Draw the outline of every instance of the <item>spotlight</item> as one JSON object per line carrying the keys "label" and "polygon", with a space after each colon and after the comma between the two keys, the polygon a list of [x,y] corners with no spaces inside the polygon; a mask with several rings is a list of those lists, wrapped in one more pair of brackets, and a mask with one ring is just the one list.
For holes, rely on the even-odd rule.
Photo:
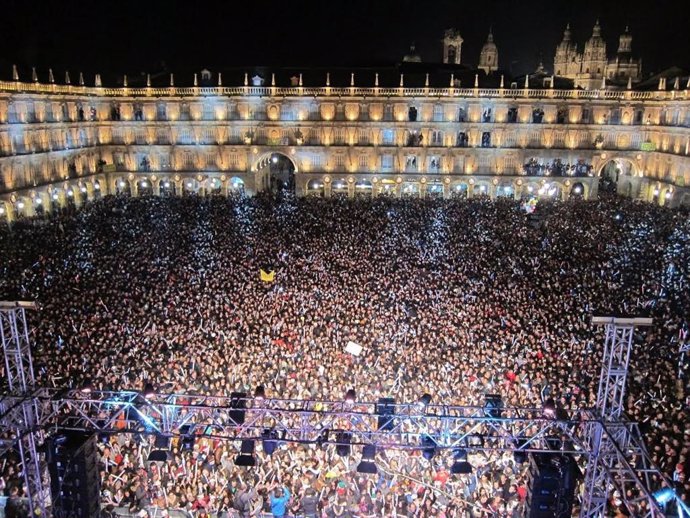
{"label": "spotlight", "polygon": [[617,222],[621,222],[623,219],[623,214],[620,212],[616,212],[614,215],[614,220]]}
{"label": "spotlight", "polygon": [[191,189],[193,184],[191,183],[193,182],[188,182],[187,185],[187,187]]}
{"label": "spotlight", "polygon": [[344,457],[348,456],[350,454],[351,448],[350,446],[352,434],[349,432],[344,431],[340,431],[336,433],[336,452],[339,456]]}
{"label": "spotlight", "polygon": [[67,196],[72,197],[74,193],[73,192],[71,189],[67,191]]}
{"label": "spotlight", "polygon": [[36,205],[41,205],[42,203],[42,202],[41,198],[36,197],[34,201]]}
{"label": "spotlight", "polygon": [[264,429],[261,435],[262,437],[262,445],[264,453],[270,456],[274,453],[277,446],[278,433],[274,429]]}
{"label": "spotlight", "polygon": [[230,410],[228,414],[231,420],[238,425],[243,424],[245,420],[245,416],[246,402],[247,394],[242,392],[232,392],[230,396],[230,408],[234,409]]}
{"label": "spotlight", "polygon": [[455,475],[466,474],[471,474],[473,470],[472,466],[467,460],[467,450],[460,448],[458,448],[453,451],[453,455],[454,461],[451,467],[451,474],[457,474]]}
{"label": "spotlight", "polygon": [[142,181],[141,184],[143,188],[146,188],[148,185],[149,184],[145,181]]}
{"label": "spotlight", "polygon": [[544,403],[543,408],[543,412],[544,416],[550,418],[554,418],[556,414],[556,407],[555,402],[553,398],[548,398]]}
{"label": "spotlight", "polygon": [[169,181],[165,181],[164,184],[164,186],[166,189],[170,187],[170,183]]}
{"label": "spotlight", "polygon": [[377,419],[378,430],[392,431],[395,425],[394,421],[395,415],[395,398],[379,398],[375,410],[378,416]]}
{"label": "spotlight", "polygon": [[487,417],[496,418],[501,418],[502,413],[503,403],[501,396],[496,394],[486,394],[485,397],[484,412]]}
{"label": "spotlight", "polygon": [[100,191],[100,185],[99,183],[95,183],[94,185],[94,189],[98,191],[99,189]]}
{"label": "spotlight", "polygon": [[265,390],[263,385],[259,385],[255,390],[254,397],[257,400],[261,400],[265,399]]}
{"label": "spotlight", "polygon": [[23,201],[19,201],[17,204],[17,206],[19,209],[23,209],[25,205]]}
{"label": "spotlight", "polygon": [[180,434],[182,442],[181,447],[181,451],[192,451],[194,447],[195,437],[193,431],[193,427],[189,425],[184,425],[180,427]]}
{"label": "spotlight", "polygon": [[87,192],[87,188],[84,186],[83,185],[80,189],[80,190],[82,193],[86,193]]}
{"label": "spotlight", "polygon": [[254,441],[250,440],[243,440],[241,443],[240,454],[235,458],[234,462],[236,466],[247,467],[252,467],[256,465],[256,460],[254,456]]}
{"label": "spotlight", "polygon": [[170,458],[170,453],[165,450],[155,449],[150,452],[148,456],[147,461],[152,462],[156,461],[159,462],[167,462]]}
{"label": "spotlight", "polygon": [[524,447],[525,440],[515,439],[515,446],[517,449],[513,451],[514,460],[518,464],[524,464],[527,460],[527,453],[519,448]]}
{"label": "spotlight", "polygon": [[153,385],[149,382],[147,382],[144,387],[143,395],[146,399],[150,399],[154,397],[155,393]]}
{"label": "spotlight", "polygon": [[119,185],[120,188],[124,188],[125,186],[125,182],[122,180],[120,180]]}
{"label": "spotlight", "polygon": [[349,404],[350,405],[354,405],[356,398],[356,394],[354,389],[350,389],[346,392],[345,397],[345,403]]}
{"label": "spotlight", "polygon": [[424,458],[431,462],[436,452],[436,444],[434,440],[431,436],[427,435],[422,435],[421,440],[422,452]]}
{"label": "spotlight", "polygon": [[426,393],[422,395],[419,401],[420,406],[424,407],[424,408],[428,406],[431,402],[432,401],[432,397],[430,394]]}
{"label": "spotlight", "polygon": [[377,474],[377,467],[375,463],[376,447],[370,444],[363,447],[362,458],[360,462],[357,467],[357,472],[367,474]]}
{"label": "spotlight", "polygon": [[667,191],[665,194],[665,198],[668,199],[670,199],[672,197],[672,193],[671,191]]}
{"label": "spotlight", "polygon": [[58,200],[59,198],[59,197],[58,193],[54,193],[52,196],[53,201],[54,200]]}
{"label": "spotlight", "polygon": [[317,445],[321,448],[325,448],[324,447],[328,442],[328,438],[330,431],[327,427],[326,429],[321,430],[321,432],[317,437],[315,441]]}
{"label": "spotlight", "polygon": [[653,493],[653,497],[657,503],[661,506],[665,506],[669,502],[675,499],[676,495],[673,489],[668,487],[657,491]]}
{"label": "spotlight", "polygon": [[277,156],[273,156],[271,159],[271,160],[274,164],[278,162],[278,158]]}
{"label": "spotlight", "polygon": [[84,394],[89,394],[92,392],[93,388],[92,382],[89,380],[85,380],[80,389],[80,392]]}

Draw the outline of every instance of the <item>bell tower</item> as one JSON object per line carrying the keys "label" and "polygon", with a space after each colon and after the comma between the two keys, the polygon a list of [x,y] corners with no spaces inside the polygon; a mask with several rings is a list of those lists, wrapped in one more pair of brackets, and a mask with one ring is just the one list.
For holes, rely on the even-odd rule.
{"label": "bell tower", "polygon": [[461,49],[463,41],[464,41],[457,30],[453,28],[445,30],[443,41],[443,63],[450,64],[454,64],[458,65],[461,64]]}
{"label": "bell tower", "polygon": [[498,50],[493,38],[492,30],[490,29],[486,42],[481,50],[478,68],[488,74],[498,69]]}

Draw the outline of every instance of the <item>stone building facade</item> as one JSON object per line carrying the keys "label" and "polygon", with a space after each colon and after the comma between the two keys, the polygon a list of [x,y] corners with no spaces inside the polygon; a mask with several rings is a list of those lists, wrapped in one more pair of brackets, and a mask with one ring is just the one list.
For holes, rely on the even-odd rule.
{"label": "stone building facade", "polygon": [[[271,188],[274,160],[287,164],[297,194],[321,196],[469,197],[478,195],[501,196],[595,197],[602,174],[614,179],[621,194],[662,204],[690,203],[687,187],[690,183],[690,89],[671,88],[653,91],[561,90],[545,87],[529,88],[499,88],[436,86],[407,87],[401,74],[399,87],[378,87],[378,76],[367,86],[352,86],[334,87],[326,75],[323,86],[303,86],[301,73],[292,86],[279,86],[266,77],[265,86],[250,86],[248,79],[236,78],[241,86],[112,88],[96,86],[14,81],[0,82],[0,218],[9,220],[114,193],[165,195],[243,192],[252,193]],[[454,85],[452,73],[443,82]]]}

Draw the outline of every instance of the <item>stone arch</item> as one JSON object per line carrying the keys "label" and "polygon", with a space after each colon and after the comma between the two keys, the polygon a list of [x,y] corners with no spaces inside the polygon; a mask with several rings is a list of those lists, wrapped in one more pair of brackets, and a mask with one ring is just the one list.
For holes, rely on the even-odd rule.
{"label": "stone arch", "polygon": [[371,181],[367,180],[357,180],[354,185],[355,193],[355,197],[373,197],[373,185]]}
{"label": "stone arch", "polygon": [[296,160],[288,153],[278,150],[274,150],[261,154],[255,161],[251,169],[258,174],[257,183],[265,190],[279,191],[286,190],[294,192],[297,183],[295,176],[299,170]]}
{"label": "stone arch", "polygon": [[617,167],[619,171],[617,176],[629,176],[636,177],[643,176],[638,166],[632,159],[625,157],[613,157],[607,160],[603,160],[598,169],[597,176],[602,177],[606,173],[614,172],[606,169]]}
{"label": "stone arch", "polygon": [[305,194],[311,196],[318,196],[322,197],[324,194],[324,181],[320,179],[312,179],[307,182],[305,189]]}

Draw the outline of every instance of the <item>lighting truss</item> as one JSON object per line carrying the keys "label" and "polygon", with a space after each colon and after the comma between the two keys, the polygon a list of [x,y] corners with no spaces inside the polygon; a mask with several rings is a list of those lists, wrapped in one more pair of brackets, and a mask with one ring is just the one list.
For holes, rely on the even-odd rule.
{"label": "lighting truss", "polygon": [[[430,437],[438,449],[462,448],[469,452],[547,452],[576,455],[587,468],[583,488],[581,517],[604,518],[606,511],[606,501],[615,488],[628,508],[638,517],[662,517],[663,513],[653,496],[653,492],[673,485],[650,460],[637,426],[626,419],[621,411],[632,338],[631,328],[648,323],[610,319],[594,323],[607,325],[607,335],[597,409],[575,411],[562,420],[544,418],[543,409],[504,407],[498,416],[485,407],[399,403],[394,406],[391,429],[378,430],[377,403],[258,398],[156,393],[145,395],[137,391],[82,391],[77,389],[39,388],[27,383],[0,396],[0,451],[12,447],[19,448],[22,459],[32,510],[45,510],[48,502],[41,476],[43,472],[37,451],[45,433],[66,430],[105,434],[151,434],[169,437],[205,437],[230,441],[259,440],[266,429],[276,430],[280,442],[310,444],[337,444],[338,431],[348,431],[351,445],[374,445],[378,449],[420,450],[420,437]],[[17,354],[15,349],[6,346],[6,336],[17,343],[15,335],[24,334],[27,346],[22,349],[20,368],[32,370],[25,320],[19,319],[24,324],[3,334],[3,348],[7,365],[7,354]],[[9,308],[0,307],[4,311],[24,311],[16,306]],[[34,380],[32,371],[22,378]]]}

